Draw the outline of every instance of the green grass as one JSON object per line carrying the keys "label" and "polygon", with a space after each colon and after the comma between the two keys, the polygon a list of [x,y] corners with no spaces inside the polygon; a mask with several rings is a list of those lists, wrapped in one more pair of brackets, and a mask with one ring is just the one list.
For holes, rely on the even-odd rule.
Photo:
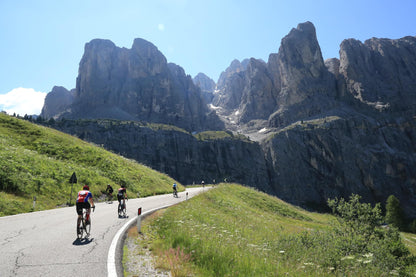
{"label": "green grass", "polygon": [[[74,203],[75,194],[85,184],[89,185],[95,199],[103,195],[107,184],[111,184],[116,190],[122,183],[128,187],[128,197],[135,198],[139,192],[141,197],[170,192],[173,179],[136,162],[114,154],[103,149],[66,134],[0,113],[0,216],[33,211],[33,197],[37,198],[35,210],[49,209],[64,205],[70,200],[71,188],[69,180],[73,172],[77,174],[78,183],[74,184],[71,202]],[[181,184],[179,189],[183,190]]]}
{"label": "green grass", "polygon": [[416,256],[416,234],[411,233],[407,233],[403,232],[401,234],[404,242],[407,247],[412,254]]}
{"label": "green grass", "polygon": [[220,131],[203,131],[205,132],[201,132],[194,135],[195,138],[201,141],[215,140],[232,139],[239,140],[247,142],[249,142],[248,138],[240,134],[233,134],[232,132]]}
{"label": "green grass", "polygon": [[[246,187],[232,184],[223,185],[164,211],[162,215],[143,222],[142,230],[150,240],[150,245],[154,252],[162,261],[174,253],[178,253],[177,257],[170,258],[185,267],[187,273],[190,267],[196,276],[365,276],[383,276],[416,274],[416,267],[403,258],[391,258],[392,249],[401,249],[395,245],[389,245],[379,238],[371,238],[369,243],[374,251],[361,253],[347,250],[348,242],[353,243],[361,238],[352,238],[335,231],[339,226],[334,216],[326,214],[311,213],[288,204],[276,198]],[[178,273],[171,276],[186,276]],[[186,257],[186,261],[181,261],[181,257]],[[174,272],[181,272],[177,268]]]}

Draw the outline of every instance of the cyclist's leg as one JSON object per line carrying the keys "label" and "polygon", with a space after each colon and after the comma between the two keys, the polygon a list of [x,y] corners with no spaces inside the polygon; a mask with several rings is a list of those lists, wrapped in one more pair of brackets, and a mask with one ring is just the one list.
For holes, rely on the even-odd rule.
{"label": "cyclist's leg", "polygon": [[90,220],[90,214],[91,208],[87,208],[86,211],[86,223],[89,224]]}
{"label": "cyclist's leg", "polygon": [[78,216],[77,221],[77,229],[80,225],[80,224],[82,216],[83,209],[82,208],[82,203],[78,203],[77,201],[76,206],[76,211]]}
{"label": "cyclist's leg", "polygon": [[90,202],[85,202],[84,207],[86,210],[86,216],[85,221],[86,219],[86,224],[89,224],[90,220],[91,205]]}
{"label": "cyclist's leg", "polygon": [[120,215],[121,207],[121,198],[118,194],[117,196],[118,204],[118,212]]}

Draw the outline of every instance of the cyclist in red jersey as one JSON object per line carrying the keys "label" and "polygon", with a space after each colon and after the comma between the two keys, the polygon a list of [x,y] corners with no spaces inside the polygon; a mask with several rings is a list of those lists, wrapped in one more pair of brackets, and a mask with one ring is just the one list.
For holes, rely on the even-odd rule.
{"label": "cyclist in red jersey", "polygon": [[82,190],[78,192],[78,194],[76,202],[76,210],[78,215],[77,226],[77,232],[79,229],[80,224],[82,217],[82,210],[85,209],[87,210],[87,224],[89,223],[89,219],[91,208],[95,209],[95,206],[92,198],[92,194],[89,190],[89,186],[88,185],[84,185]]}

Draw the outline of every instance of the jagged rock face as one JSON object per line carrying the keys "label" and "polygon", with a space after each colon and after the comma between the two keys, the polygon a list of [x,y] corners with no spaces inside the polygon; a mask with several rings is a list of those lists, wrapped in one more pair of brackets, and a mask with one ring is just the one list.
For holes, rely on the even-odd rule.
{"label": "jagged rock face", "polygon": [[251,59],[246,67],[241,66],[238,61],[234,61],[229,68],[221,76],[217,86],[220,92],[214,99],[214,104],[222,107],[230,112],[238,108],[238,123],[248,123],[253,120],[268,120],[269,127],[281,127],[291,123],[301,118],[308,117],[321,113],[324,108],[328,109],[338,105],[334,98],[336,94],[336,80],[325,65],[317,39],[315,29],[312,23],[306,22],[294,29],[283,39],[278,53],[270,55],[267,64],[259,60]]}
{"label": "jagged rock face", "polygon": [[222,72],[217,83],[217,91],[216,91],[212,102],[214,106],[219,106],[231,111],[239,107],[241,102],[242,92],[244,88],[245,84],[245,74],[244,72],[248,64],[248,59],[241,62],[235,59],[226,70],[227,71]]}
{"label": "jagged rock face", "polygon": [[216,86],[215,82],[213,80],[203,73],[198,73],[193,79],[194,84],[200,88],[203,97],[207,103],[211,103],[213,99]]}
{"label": "jagged rock face", "polygon": [[331,73],[337,78],[338,78],[340,73],[339,74],[340,60],[336,58],[331,58],[324,61],[325,65],[330,73]]}
{"label": "jagged rock face", "polygon": [[353,193],[361,195],[366,202],[385,204],[386,199],[392,194],[399,198],[402,206],[408,216],[416,218],[416,167],[416,131],[413,118],[407,121],[384,120],[378,121],[358,114],[353,117],[343,118],[334,116],[291,126],[280,131],[262,143],[268,160],[273,166],[271,184],[278,196],[293,203],[311,208],[324,207],[328,198],[341,197],[347,198]]}
{"label": "jagged rock face", "polygon": [[273,127],[281,127],[291,123],[302,118],[307,118],[313,116],[333,107],[338,104],[333,100],[336,93],[336,81],[332,74],[330,74],[323,60],[321,52],[316,36],[316,32],[312,23],[308,22],[297,25],[297,29],[292,29],[288,35],[283,38],[277,56],[273,56],[269,57],[269,67],[276,84],[277,95],[276,98],[277,105],[276,112],[269,117],[269,125]]}
{"label": "jagged rock face", "polygon": [[410,109],[415,112],[416,96],[416,37],[405,37],[395,40],[374,38],[367,40],[364,44],[357,40],[353,39],[344,40],[341,44],[340,49],[340,72],[345,79],[348,91],[357,99],[366,104],[379,110],[388,109],[392,111],[401,111]]}
{"label": "jagged rock face", "polygon": [[162,53],[152,44],[142,39],[135,39],[132,49],[118,48],[111,41],[96,39],[86,44],[85,51],[80,63],[79,74],[77,79],[76,98],[70,112],[62,116],[66,118],[109,118],[125,120],[137,120],[175,125],[190,131],[209,129],[222,129],[223,125],[215,113],[210,111],[201,96],[200,91],[193,83],[191,77],[186,75],[182,68],[173,64],[168,64]]}
{"label": "jagged rock face", "polygon": [[263,61],[251,58],[249,63],[245,72],[245,83],[239,107],[240,116],[239,118],[239,122],[245,123],[253,119],[267,119],[273,113],[276,108],[276,91],[274,87],[273,82],[268,71],[267,64]]}
{"label": "jagged rock face", "polygon": [[45,98],[44,105],[41,112],[40,116],[43,118],[48,119],[56,117],[59,117],[59,115],[66,111],[67,108],[73,103],[74,99],[75,90],[68,91],[65,87],[54,86],[51,92],[49,92]]}
{"label": "jagged rock face", "polygon": [[203,73],[199,73],[193,78],[194,84],[195,84],[203,91],[210,92],[214,92],[216,84],[215,83],[213,80]]}
{"label": "jagged rock face", "polygon": [[225,178],[230,182],[235,182],[259,188],[263,191],[273,194],[268,184],[267,166],[259,144],[245,140],[240,140],[233,136],[224,139],[200,140],[186,132],[178,130],[169,130],[162,126],[153,125],[145,126],[135,122],[120,122],[103,120],[97,121],[89,120],[77,121],[66,120],[53,122],[52,127],[76,136],[82,139],[105,147],[128,158],[132,158],[157,170],[165,173],[184,184],[200,183],[204,179],[206,183],[217,182],[223,182]]}

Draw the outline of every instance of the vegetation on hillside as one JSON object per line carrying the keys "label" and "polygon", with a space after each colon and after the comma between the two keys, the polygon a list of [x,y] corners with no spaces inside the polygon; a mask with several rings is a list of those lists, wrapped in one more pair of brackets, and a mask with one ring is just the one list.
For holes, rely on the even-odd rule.
{"label": "vegetation on hillside", "polygon": [[[107,184],[111,184],[116,189],[122,184],[127,185],[129,197],[134,198],[139,193],[141,197],[170,192],[173,179],[136,162],[114,154],[84,141],[52,129],[36,125],[27,121],[0,113],[0,216],[15,214],[33,210],[33,197],[36,197],[36,203],[35,210],[43,210],[65,205],[69,202],[74,203],[75,195],[85,184],[89,185],[94,197],[98,198],[104,194]],[[69,180],[73,172],[75,172],[79,183],[73,185],[72,195]]]}
{"label": "vegetation on hillside", "polygon": [[[143,235],[136,241],[144,247],[149,247],[158,258],[158,265],[167,266],[173,276],[187,276],[190,272],[197,276],[371,276],[412,275],[416,274],[415,258],[404,245],[397,229],[380,227],[381,213],[379,205],[372,207],[368,204],[360,204],[358,196],[353,196],[350,200],[336,199],[329,201],[329,206],[335,210],[335,215],[311,213],[288,204],[276,198],[246,187],[230,184],[225,184],[162,212],[156,217],[151,217],[143,223],[142,229]],[[409,240],[413,248],[416,244],[415,235],[407,234],[405,238],[413,238],[413,243]],[[129,260],[134,260],[133,253],[129,253]]]}
{"label": "vegetation on hillside", "polygon": [[201,141],[216,140],[231,139],[240,140],[245,142],[249,142],[250,141],[246,136],[239,134],[233,134],[232,132],[228,131],[206,131],[195,134],[194,137]]}

